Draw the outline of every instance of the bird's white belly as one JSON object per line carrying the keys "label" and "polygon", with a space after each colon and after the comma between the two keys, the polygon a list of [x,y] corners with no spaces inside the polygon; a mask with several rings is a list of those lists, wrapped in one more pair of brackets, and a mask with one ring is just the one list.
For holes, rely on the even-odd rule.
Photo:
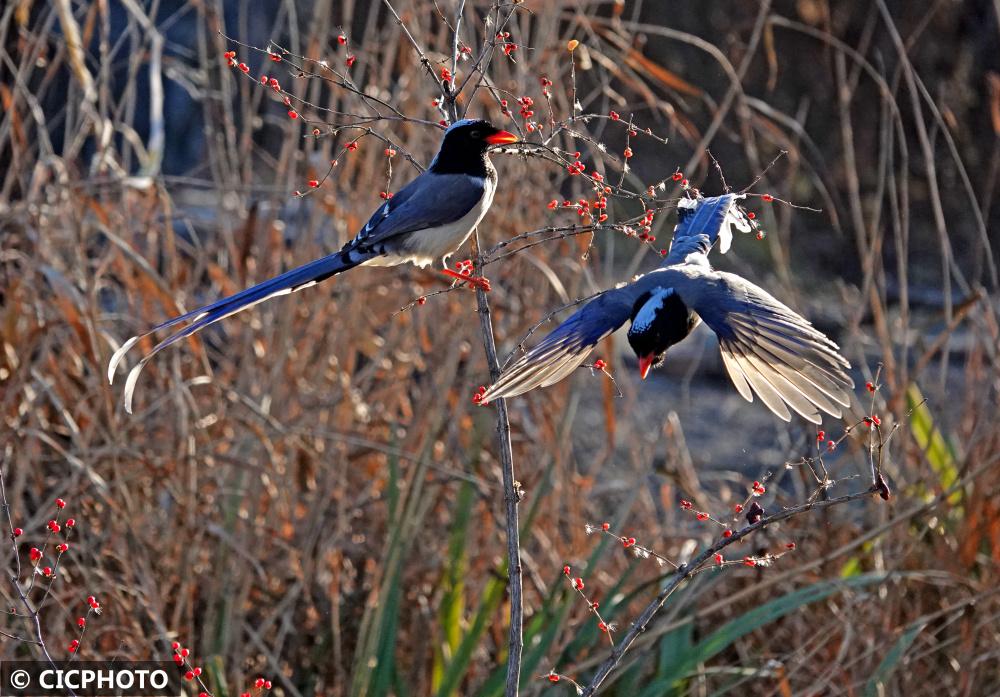
{"label": "bird's white belly", "polygon": [[406,234],[392,253],[374,258],[364,263],[370,266],[393,266],[401,263],[410,262],[423,269],[438,260],[444,261],[462,246],[485,215],[491,205],[495,191],[495,183],[487,177],[485,183],[483,196],[477,206],[473,207],[465,216],[451,223]]}

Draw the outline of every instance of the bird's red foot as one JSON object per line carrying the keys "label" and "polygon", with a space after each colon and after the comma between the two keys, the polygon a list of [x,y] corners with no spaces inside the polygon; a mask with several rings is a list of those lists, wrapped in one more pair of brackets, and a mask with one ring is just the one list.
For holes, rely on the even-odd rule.
{"label": "bird's red foot", "polygon": [[490,280],[482,276],[474,276],[470,273],[464,272],[453,271],[449,269],[444,269],[440,272],[447,276],[469,284],[469,285],[487,292],[491,290]]}

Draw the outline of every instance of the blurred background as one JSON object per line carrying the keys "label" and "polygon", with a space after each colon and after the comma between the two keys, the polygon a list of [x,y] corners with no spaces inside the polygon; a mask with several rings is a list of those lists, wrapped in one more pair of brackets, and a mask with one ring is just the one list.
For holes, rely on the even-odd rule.
{"label": "blurred background", "polygon": [[[41,619],[54,655],[63,656],[87,594],[99,596],[105,613],[90,623],[81,657],[168,658],[175,639],[190,647],[216,695],[239,694],[256,674],[267,674],[282,695],[502,695],[507,629],[504,519],[495,441],[495,409],[474,406],[471,395],[489,380],[473,293],[462,289],[413,301],[448,286],[436,273],[408,267],[360,270],[247,311],[158,356],[142,373],[131,418],[104,376],[108,359],[121,341],[166,319],[337,249],[361,227],[385,190],[399,189],[439,144],[439,93],[384,1],[15,0],[0,8],[0,442],[6,493],[22,552],[42,541],[55,497],[68,499],[79,530]],[[736,557],[798,546],[769,569],[736,567],[698,574],[671,599],[604,689],[603,695],[998,694],[1000,519],[997,197],[1000,162],[1000,4],[989,0],[704,2],[535,0],[503,5],[467,0],[461,36],[472,56],[459,64],[459,83],[496,32],[498,11],[517,48],[488,62],[490,88],[464,92],[460,106],[531,138],[515,100],[532,96],[538,123],[566,120],[576,99],[583,114],[619,113],[639,126],[627,174],[621,167],[626,128],[604,117],[578,121],[554,143],[635,190],[667,178],[664,200],[677,200],[676,169],[707,194],[748,187],[807,208],[748,200],[767,236],[740,235],[719,265],[764,286],[836,340],[854,367],[858,401],[850,414],[821,426],[831,440],[872,411],[892,437],[882,453],[893,500],[865,500],[773,526],[726,553]],[[727,522],[754,479],[767,482],[766,510],[865,489],[870,483],[867,428],[854,428],[832,453],[817,449],[817,429],[798,418],[787,424],[740,398],[725,377],[711,333],[698,331],[644,384],[624,343],[599,347],[617,383],[590,371],[510,402],[516,474],[520,482],[526,614],[524,694],[573,689],[538,677],[554,669],[583,683],[609,649],[586,605],[561,576],[569,563],[621,633],[655,595],[665,570],[584,527],[601,521],[680,562],[719,536],[678,506],[682,497]],[[609,229],[564,236],[487,265],[498,346],[504,357],[552,310],[654,267],[676,219],[663,211],[650,246]],[[588,195],[580,177],[540,158],[497,154],[501,188],[479,233],[485,249],[524,232],[581,222],[575,211],[550,210],[546,203]],[[455,0],[391,0],[436,70],[449,67]],[[353,88],[306,75],[223,36],[263,49],[270,42],[333,67]],[[336,132],[367,111],[359,91],[407,116]],[[822,490],[810,467],[792,464],[821,453],[832,483]],[[257,81],[277,77],[302,117],[290,120],[280,96]],[[0,659],[32,658],[34,647],[3,638]],[[609,198],[610,223],[638,214],[634,201]],[[24,619],[7,615],[3,631],[23,635]],[[226,65],[229,49],[249,74]],[[383,138],[401,152],[390,164]]]}

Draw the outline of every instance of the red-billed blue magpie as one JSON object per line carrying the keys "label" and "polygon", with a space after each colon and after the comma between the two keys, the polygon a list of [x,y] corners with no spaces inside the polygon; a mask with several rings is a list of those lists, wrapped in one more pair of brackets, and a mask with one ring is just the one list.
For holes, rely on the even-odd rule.
{"label": "red-billed blue magpie", "polygon": [[129,373],[124,392],[125,409],[131,413],[135,385],[142,368],[158,352],[214,323],[270,298],[300,290],[357,266],[392,266],[408,262],[424,268],[439,259],[443,262],[465,242],[491,206],[497,184],[497,174],[488,157],[489,147],[516,142],[518,137],[483,120],[462,120],[451,125],[446,131],[439,150],[428,168],[378,208],[358,234],[338,252],[316,260],[231,296],[169,320],[140,335],[130,338],[114,354],[108,366],[108,378],[112,383],[118,363],[137,342],[150,334],[186,322],[191,322],[156,345]]}
{"label": "red-billed blue magpie", "polygon": [[724,254],[732,242],[732,226],[748,232],[752,225],[735,202],[743,196],[731,194],[717,197],[681,200],[678,208],[679,216],[669,254],[659,268],[620,287],[603,292],[559,325],[545,339],[512,364],[482,396],[481,402],[518,395],[534,388],[553,384],[581,365],[598,342],[630,321],[627,338],[637,358],[642,379],[663,360],[668,348],[686,338],[702,320],[718,335],[723,362],[733,383],[742,396],[751,403],[755,393],[772,412],[784,420],[790,420],[789,407],[811,422],[820,423],[820,410],[837,417],[849,403],[849,394],[854,384],[847,372],[851,365],[839,353],[839,347],[802,317],[759,287],[735,274],[713,270],[707,256],[717,239]]}

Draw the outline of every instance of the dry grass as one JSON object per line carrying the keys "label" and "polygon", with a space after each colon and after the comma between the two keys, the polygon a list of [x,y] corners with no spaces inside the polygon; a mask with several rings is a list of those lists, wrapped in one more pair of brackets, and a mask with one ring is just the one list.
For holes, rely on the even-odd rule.
{"label": "dry grass", "polygon": [[[143,373],[133,418],[125,414],[103,371],[116,344],[138,330],[335,249],[360,227],[386,185],[385,144],[369,135],[350,156],[341,150],[359,131],[312,139],[302,120],[342,123],[362,105],[351,91],[281,72],[258,54],[240,48],[240,57],[313,104],[294,122],[273,95],[224,65],[221,31],[257,46],[271,38],[294,51],[343,64],[335,36],[345,26],[358,85],[413,119],[436,122],[435,88],[380,2],[285,4],[276,14],[217,3],[148,7],[65,2],[11,4],[0,11],[0,438],[7,495],[25,547],[38,542],[56,495],[70,500],[81,532],[43,616],[48,642],[62,655],[85,596],[100,596],[106,613],[89,628],[83,656],[166,657],[174,637],[193,648],[215,691],[235,694],[259,672],[287,695],[434,695],[453,670],[458,678],[453,694],[498,694],[506,648],[503,517],[491,410],[474,407],[470,396],[487,377],[472,292],[457,289],[395,315],[401,306],[444,285],[435,275],[411,268],[358,270],[323,286],[259,306],[158,357]],[[884,364],[875,408],[887,429],[900,425],[884,454],[896,498],[829,509],[769,528],[738,547],[737,556],[798,544],[772,568],[701,573],[672,598],[602,693],[754,694],[990,694],[996,691],[1000,494],[1000,400],[995,229],[1000,130],[997,17],[989,3],[932,6],[807,2],[660,10],[654,3],[534,2],[516,12],[508,28],[520,45],[516,63],[497,57],[488,71],[501,96],[531,94],[544,121],[538,76],[553,79],[553,111],[561,120],[572,106],[567,38],[578,38],[576,92],[586,111],[617,111],[671,139],[665,146],[639,136],[627,183],[637,189],[680,168],[700,189],[721,190],[709,147],[737,190],[787,150],[756,188],[824,212],[755,204],[769,233],[764,243],[742,237],[723,264],[760,282],[836,336],[864,383]],[[768,511],[804,501],[817,487],[806,467],[781,467],[814,451],[815,431],[776,421],[722,383],[713,346],[695,346],[654,384],[637,384],[627,353],[603,346],[624,397],[604,378],[587,374],[510,403],[522,502],[526,613],[526,693],[567,688],[532,678],[553,669],[582,682],[607,654],[607,641],[560,574],[564,562],[581,571],[607,614],[624,628],[655,595],[661,569],[585,532],[584,523],[606,520],[672,559],[689,558],[714,532],[677,507],[682,496],[722,517],[768,471]],[[549,311],[654,265],[648,246],[609,231],[565,236],[488,266],[498,341],[504,354]],[[579,179],[543,159],[495,156],[503,183],[482,235],[485,246],[576,217],[546,210],[548,200],[586,196]],[[451,52],[451,32],[432,2],[401,0],[393,4],[436,65]],[[866,437],[849,436],[827,462],[836,496],[867,487]],[[439,132],[418,122],[380,121],[371,127],[421,164],[429,161]],[[621,125],[599,118],[575,127],[616,154],[625,144]],[[618,181],[617,159],[568,137],[561,144]],[[467,2],[466,38],[478,53],[486,3]],[[340,163],[317,191],[299,200],[290,194],[324,173],[332,157]],[[488,89],[471,98],[472,112],[501,116]],[[844,584],[808,603],[795,593],[838,578]],[[699,641],[723,627],[728,633],[716,652],[698,653]],[[780,602],[786,610],[757,625],[747,611]],[[28,657],[32,647],[3,640],[0,658]],[[150,95],[158,65],[166,92],[162,111]],[[391,186],[396,189],[414,170],[397,157]],[[635,204],[613,199],[613,221],[638,212]],[[665,245],[673,220],[663,213],[656,234]],[[839,437],[847,423],[823,426]]]}

